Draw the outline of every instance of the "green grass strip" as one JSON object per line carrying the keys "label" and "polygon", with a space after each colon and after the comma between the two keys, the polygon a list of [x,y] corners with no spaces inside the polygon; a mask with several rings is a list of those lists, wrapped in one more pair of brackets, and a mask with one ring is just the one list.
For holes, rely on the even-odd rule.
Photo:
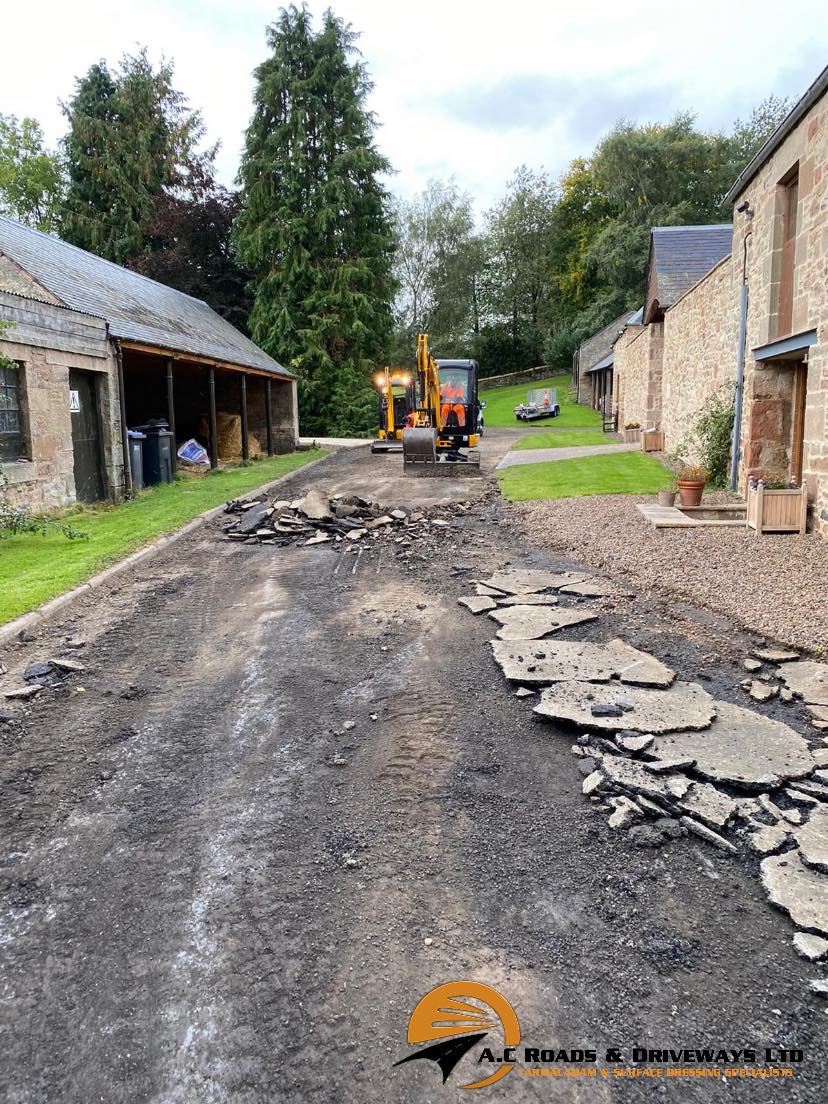
{"label": "green grass strip", "polygon": [[156,486],[141,492],[131,501],[117,505],[80,508],[65,515],[73,527],[88,535],[89,540],[71,540],[51,530],[46,536],[27,534],[0,539],[0,623],[4,623],[39,606],[44,602],[74,587],[99,571],[159,537],[174,531],[206,510],[287,474],[324,455],[325,450],[318,449],[283,455],[208,473],[198,478],[181,478],[170,484]]}

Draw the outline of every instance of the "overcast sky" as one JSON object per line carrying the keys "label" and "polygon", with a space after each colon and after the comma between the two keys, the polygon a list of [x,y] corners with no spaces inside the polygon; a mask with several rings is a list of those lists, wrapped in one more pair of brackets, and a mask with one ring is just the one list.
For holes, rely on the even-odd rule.
{"label": "overcast sky", "polygon": [[[360,47],[376,86],[370,102],[379,119],[378,143],[397,171],[390,187],[405,195],[420,189],[429,177],[454,177],[484,210],[502,191],[514,168],[522,162],[560,173],[573,156],[586,155],[620,115],[639,122],[665,120],[679,109],[692,109],[706,128],[724,127],[771,93],[799,97],[828,61],[828,27],[823,0],[758,0],[743,4],[719,0],[565,0],[526,0],[516,5],[488,0],[340,0],[330,5],[360,33]],[[177,85],[204,115],[210,143],[220,139],[219,172],[223,183],[232,184],[250,111],[253,67],[266,55],[264,28],[274,18],[279,5],[258,0],[140,0],[117,4],[110,0],[43,0],[3,5],[3,72],[0,112],[38,117],[51,143],[65,130],[58,102],[72,94],[74,79],[101,57],[114,63],[123,52],[145,44],[155,61],[163,54],[175,61]],[[328,5],[314,2],[309,7],[319,13]]]}

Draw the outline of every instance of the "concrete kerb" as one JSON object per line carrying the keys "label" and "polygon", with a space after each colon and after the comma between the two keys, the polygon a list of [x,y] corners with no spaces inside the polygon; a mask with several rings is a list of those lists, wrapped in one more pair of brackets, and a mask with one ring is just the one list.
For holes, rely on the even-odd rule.
{"label": "concrete kerb", "polygon": [[[23,631],[42,626],[57,614],[65,611],[79,599],[88,595],[97,588],[143,561],[152,557],[189,534],[222,512],[224,508],[224,504],[206,510],[178,529],[139,549],[65,593],[49,600],[35,610],[29,612],[0,627],[0,648],[8,643]],[[267,493],[289,479],[322,463],[330,457],[321,457],[239,496],[239,500],[250,500]]]}

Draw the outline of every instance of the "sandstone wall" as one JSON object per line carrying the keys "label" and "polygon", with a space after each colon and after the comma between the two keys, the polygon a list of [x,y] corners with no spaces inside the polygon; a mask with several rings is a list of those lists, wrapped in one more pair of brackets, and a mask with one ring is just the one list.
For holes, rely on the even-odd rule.
{"label": "sandstone wall", "polygon": [[0,343],[0,352],[19,363],[24,450],[29,463],[8,462],[0,465],[8,482],[7,495],[11,502],[40,509],[61,508],[76,501],[71,416],[69,408],[69,369],[73,368],[95,372],[104,459],[104,482],[106,497],[115,498],[123,492],[123,463],[116,367],[104,321],[56,307],[0,292],[0,317],[13,323]]}
{"label": "sandstone wall", "polygon": [[[726,257],[665,313],[662,376],[662,402],[661,425],[665,435],[665,452],[671,453],[681,444],[692,428],[702,406],[711,395],[735,382],[738,332],[739,270],[730,257]],[[690,461],[699,459],[689,454]]]}
{"label": "sandstone wall", "polygon": [[661,422],[661,384],[664,331],[663,322],[646,325],[629,325],[615,344],[614,361],[614,408],[617,412],[619,431],[629,422],[636,422],[644,428],[659,427]]}
{"label": "sandstone wall", "polygon": [[[752,360],[750,350],[779,338],[778,298],[781,267],[783,192],[780,182],[798,165],[799,180],[798,221],[795,248],[792,333],[817,330],[817,342],[809,350],[804,431],[803,473],[814,508],[814,525],[828,537],[828,98],[821,97],[735,200],[737,205],[746,199],[754,212],[748,249],[748,274],[750,289],[747,341],[748,352],[745,396],[742,477],[763,469],[771,458],[766,450],[758,447],[768,433],[771,413],[767,403],[781,400],[789,402],[793,373],[788,376],[779,364],[769,369]],[[772,416],[782,434],[786,432],[784,409]],[[735,214],[739,233],[745,225],[743,215]]]}

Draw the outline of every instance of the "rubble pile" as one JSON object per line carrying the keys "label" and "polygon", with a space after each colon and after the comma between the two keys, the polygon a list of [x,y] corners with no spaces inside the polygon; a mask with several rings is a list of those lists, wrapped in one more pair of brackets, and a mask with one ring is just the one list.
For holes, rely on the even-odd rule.
{"label": "rubble pile", "polygon": [[[607,815],[610,829],[627,831],[631,843],[651,848],[689,833],[729,854],[739,854],[745,845],[755,859],[766,895],[801,928],[794,940],[799,953],[814,962],[828,955],[828,740],[804,736],[782,721],[713,697],[698,683],[684,682],[656,658],[617,639],[602,644],[581,640],[548,639],[553,633],[595,616],[563,605],[568,600],[591,601],[600,596],[627,596],[608,579],[562,572],[510,568],[478,582],[475,595],[460,596],[458,602],[475,615],[487,614],[502,627],[490,642],[494,660],[538,716],[579,726],[581,731],[571,749],[576,758],[585,797]],[[828,729],[828,664],[803,659],[788,649],[761,648],[741,662],[750,679],[741,684],[755,700],[797,701],[810,712],[814,729]]]}
{"label": "rubble pile", "polygon": [[313,489],[301,498],[258,501],[233,501],[226,503],[225,512],[236,517],[222,527],[227,540],[246,543],[285,546],[296,545],[311,546],[330,544],[339,551],[369,549],[381,543],[396,545],[395,552],[405,558],[416,557],[418,546],[431,536],[451,525],[451,518],[466,514],[471,508],[470,503],[455,503],[430,509],[428,514],[402,506],[390,508],[355,495],[339,495],[330,498],[318,489]]}

